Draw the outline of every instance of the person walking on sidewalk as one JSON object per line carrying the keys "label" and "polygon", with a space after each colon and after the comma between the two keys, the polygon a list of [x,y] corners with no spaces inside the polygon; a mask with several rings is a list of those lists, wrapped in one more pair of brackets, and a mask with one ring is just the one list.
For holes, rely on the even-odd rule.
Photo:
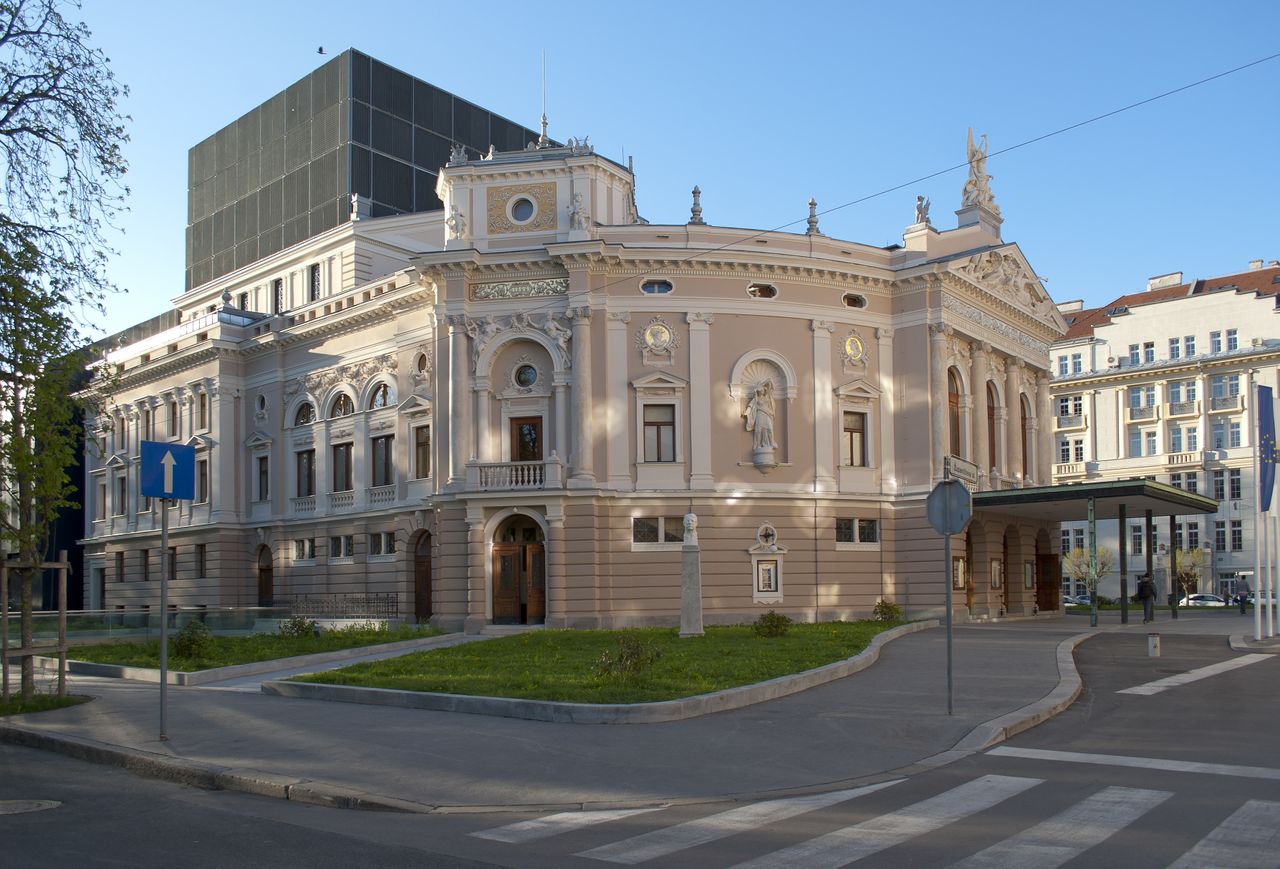
{"label": "person walking on sidewalk", "polygon": [[1153,582],[1147,574],[1142,574],[1139,580],[1138,587],[1138,596],[1142,603],[1144,616],[1143,623],[1151,623],[1154,619],[1154,601],[1156,594]]}

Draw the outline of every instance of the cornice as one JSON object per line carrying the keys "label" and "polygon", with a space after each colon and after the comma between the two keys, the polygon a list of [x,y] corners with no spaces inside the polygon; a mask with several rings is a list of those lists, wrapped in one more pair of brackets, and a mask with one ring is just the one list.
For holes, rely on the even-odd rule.
{"label": "cornice", "polygon": [[1062,333],[1047,323],[963,277],[950,272],[943,272],[936,276],[942,289],[964,297],[964,301],[997,316],[1002,316],[1007,320],[1011,318],[1017,322],[1012,324],[1021,329],[1029,328],[1035,330],[1036,337],[1051,345],[1061,338]]}
{"label": "cornice", "polygon": [[1280,348],[1260,350],[1254,353],[1227,358],[1186,361],[1148,368],[1118,368],[1078,375],[1065,380],[1050,380],[1050,390],[1071,392],[1094,388],[1099,384],[1132,383],[1150,380],[1166,380],[1184,378],[1189,375],[1205,372],[1246,374],[1249,368],[1262,364],[1280,364]]}

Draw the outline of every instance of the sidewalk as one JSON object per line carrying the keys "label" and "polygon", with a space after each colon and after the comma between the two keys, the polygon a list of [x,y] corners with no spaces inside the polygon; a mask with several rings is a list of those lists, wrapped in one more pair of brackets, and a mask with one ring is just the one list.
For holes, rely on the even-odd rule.
{"label": "sidewalk", "polygon": [[[71,691],[96,697],[93,703],[16,719],[0,727],[0,737],[139,769],[147,774],[209,786],[249,790],[325,804],[425,810],[667,803],[818,790],[879,777],[923,763],[941,763],[977,749],[1001,727],[1051,713],[1069,699],[1058,686],[1077,678],[1068,654],[1058,654],[1064,640],[1089,636],[1088,617],[1072,616],[955,627],[954,715],[947,715],[945,633],[941,628],[911,634],[885,645],[878,662],[861,673],[791,696],[734,711],[660,724],[578,725],[276,697],[239,690],[169,687],[168,742],[158,741],[158,688],[155,684],[73,676]],[[1119,624],[1117,612],[1102,616],[1098,630],[1212,634],[1246,633],[1243,619],[1185,613],[1177,622]]]}

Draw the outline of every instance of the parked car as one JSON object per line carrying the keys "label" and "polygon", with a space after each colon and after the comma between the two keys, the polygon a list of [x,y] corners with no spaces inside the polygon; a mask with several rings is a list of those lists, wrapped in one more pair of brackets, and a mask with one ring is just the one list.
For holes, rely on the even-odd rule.
{"label": "parked car", "polygon": [[1269,604],[1273,606],[1277,604],[1277,598],[1275,593],[1264,593],[1255,591],[1248,594],[1248,602],[1251,604],[1256,604],[1260,597],[1264,605]]}
{"label": "parked car", "polygon": [[1072,595],[1064,594],[1062,597],[1062,602],[1064,606],[1070,606],[1074,605],[1083,606],[1090,606],[1092,602],[1091,598],[1088,594],[1082,595]]}
{"label": "parked car", "polygon": [[1186,596],[1177,604],[1181,607],[1209,607],[1228,606],[1227,602],[1221,597],[1214,594],[1199,593]]}

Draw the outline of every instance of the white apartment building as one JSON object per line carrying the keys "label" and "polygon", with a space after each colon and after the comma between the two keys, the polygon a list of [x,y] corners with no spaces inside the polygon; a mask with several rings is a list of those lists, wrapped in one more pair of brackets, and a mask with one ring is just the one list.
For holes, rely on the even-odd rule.
{"label": "white apartment building", "polygon": [[[1147,477],[1219,500],[1217,513],[1175,517],[1172,545],[1179,549],[1202,549],[1206,555],[1199,591],[1233,595],[1240,578],[1255,570],[1254,532],[1257,515],[1254,474],[1253,384],[1278,386],[1280,327],[1276,320],[1280,294],[1280,262],[1254,260],[1245,272],[1185,282],[1181,272],[1152,278],[1144,292],[1122,296],[1105,306],[1087,309],[1078,301],[1058,305],[1070,328],[1052,347],[1052,389],[1055,417],[1053,482],[1099,481]],[[1129,593],[1145,568],[1148,547],[1154,546],[1158,583],[1165,582],[1170,533],[1168,519],[1155,523],[1151,540],[1146,539],[1144,516],[1129,516],[1121,530],[1115,521],[1099,523],[1098,546],[1117,554],[1120,533],[1128,550]],[[1060,532],[1061,551],[1086,545],[1085,521],[1063,523]],[[1099,594],[1112,597],[1120,594],[1119,568],[1100,582]]]}

